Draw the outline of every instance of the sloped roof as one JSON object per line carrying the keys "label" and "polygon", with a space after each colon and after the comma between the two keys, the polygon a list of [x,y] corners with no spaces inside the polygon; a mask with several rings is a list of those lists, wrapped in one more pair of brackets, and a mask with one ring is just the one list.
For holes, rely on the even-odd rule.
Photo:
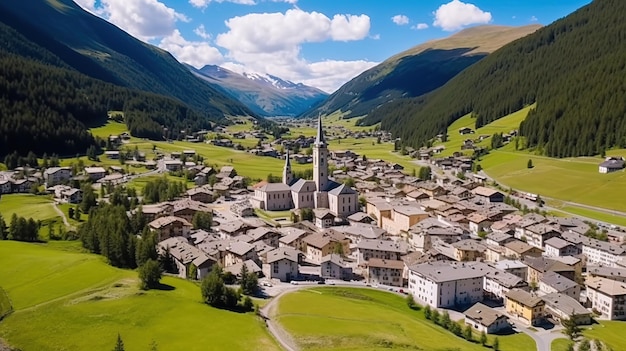
{"label": "sloped roof", "polygon": [[334,196],[340,195],[353,194],[357,194],[357,192],[350,187],[344,184],[342,184],[337,187],[333,189],[328,192],[330,195],[336,195]]}
{"label": "sloped roof", "polygon": [[486,327],[488,327],[495,323],[498,319],[503,318],[508,319],[507,316],[479,302],[467,309],[464,313],[466,317],[475,321]]}

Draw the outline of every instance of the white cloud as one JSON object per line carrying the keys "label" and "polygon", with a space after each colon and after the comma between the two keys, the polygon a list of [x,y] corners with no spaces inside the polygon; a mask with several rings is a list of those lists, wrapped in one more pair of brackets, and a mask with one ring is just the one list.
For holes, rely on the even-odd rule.
{"label": "white cloud", "polygon": [[405,25],[409,23],[409,18],[405,15],[396,15],[390,18],[396,25]]}
{"label": "white cloud", "polygon": [[[203,9],[207,7],[211,2],[218,2],[216,3],[229,2],[244,5],[256,5],[258,1],[254,0],[189,0],[189,2],[192,6]],[[283,2],[291,4],[297,3],[297,0],[270,0],[273,2]]]}
{"label": "white cloud", "polygon": [[189,22],[189,19],[183,14],[178,12],[162,3],[157,0],[100,0],[98,7],[95,0],[78,0],[77,3],[84,9],[105,19],[138,38],[145,41],[152,39],[171,35],[175,29],[177,21]]}
{"label": "white cloud", "polygon": [[533,22],[537,22],[538,20],[539,19],[535,16],[531,16],[530,21]]}
{"label": "white cloud", "polygon": [[158,45],[162,49],[166,50],[176,57],[179,61],[187,63],[197,68],[201,68],[205,65],[210,64],[218,65],[224,62],[224,58],[218,49],[203,41],[189,41],[183,38],[180,32],[176,29],[172,34],[162,39]]}
{"label": "white cloud", "polygon": [[285,50],[292,50],[295,46],[308,42],[322,42],[328,40],[346,41],[363,39],[368,35],[370,27],[370,18],[366,15],[335,15],[332,20],[322,13],[314,12],[306,12],[299,9],[290,9],[284,13],[253,13],[228,19],[225,23],[230,30],[217,36],[217,44],[230,50],[232,54],[245,53],[260,53],[277,52]]}
{"label": "white cloud", "polygon": [[423,30],[429,28],[429,25],[425,23],[418,23],[418,24],[410,28],[417,30]]}
{"label": "white cloud", "polygon": [[194,33],[198,36],[202,38],[207,40],[211,38],[211,34],[206,32],[205,28],[203,24],[201,24],[201,25],[194,29]]}
{"label": "white cloud", "polygon": [[453,31],[458,30],[466,26],[474,24],[484,24],[489,23],[492,19],[491,13],[482,11],[481,9],[474,5],[469,3],[464,3],[458,0],[452,0],[451,2],[442,5],[434,12],[435,18],[433,25],[441,28],[446,31]]}

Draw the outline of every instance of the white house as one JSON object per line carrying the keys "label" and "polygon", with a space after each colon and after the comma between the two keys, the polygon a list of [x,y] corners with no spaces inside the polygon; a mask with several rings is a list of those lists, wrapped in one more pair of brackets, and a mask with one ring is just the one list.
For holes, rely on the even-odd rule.
{"label": "white house", "polygon": [[503,301],[507,292],[514,288],[518,288],[524,290],[529,290],[528,284],[525,280],[518,276],[508,272],[495,269],[486,274],[483,279],[483,289],[489,297],[496,300]]}
{"label": "white house", "polygon": [[482,301],[483,297],[483,277],[492,269],[485,264],[478,262],[461,262],[437,261],[416,265],[409,268],[409,292],[417,299],[434,307],[451,307],[459,305],[467,305]]}
{"label": "white house", "polygon": [[577,300],[580,298],[581,286],[575,282],[567,278],[562,275],[555,272],[549,271],[542,275],[539,281],[539,295],[545,295],[555,293],[559,293],[564,294],[573,298]]}
{"label": "white house", "polygon": [[465,324],[469,325],[476,330],[490,334],[497,333],[503,330],[510,328],[510,324],[506,315],[491,308],[479,302],[478,302],[464,312],[465,318]]}
{"label": "white house", "polygon": [[273,279],[277,279],[283,282],[287,282],[298,277],[299,273],[298,268],[299,258],[305,254],[289,247],[281,247],[267,253],[266,263],[263,264],[263,274],[268,278]]}
{"label": "white house", "polygon": [[613,320],[626,320],[626,284],[621,282],[599,277],[588,278],[586,283],[587,291],[587,298],[591,305],[594,311],[600,313],[602,318]]}
{"label": "white house", "polygon": [[68,180],[72,177],[72,172],[70,167],[50,167],[45,170],[43,174],[45,185],[47,187],[53,186]]}

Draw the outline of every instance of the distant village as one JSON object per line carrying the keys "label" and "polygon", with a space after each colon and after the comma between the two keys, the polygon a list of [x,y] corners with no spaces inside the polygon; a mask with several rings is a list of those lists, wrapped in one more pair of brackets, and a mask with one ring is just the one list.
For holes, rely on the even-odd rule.
{"label": "distant village", "polygon": [[[246,184],[233,166],[215,168],[189,161],[196,153],[191,149],[168,155],[155,161],[145,161],[145,155],[135,154],[131,159],[155,170],[193,172],[195,187],[187,190],[184,197],[172,201],[140,206],[149,227],[157,235],[159,249],[173,257],[181,277],[201,279],[217,264],[237,276],[243,265],[260,276],[266,284],[297,283],[305,280],[322,282],[358,280],[367,285],[385,287],[412,295],[417,302],[437,308],[460,308],[465,311],[466,323],[492,334],[517,322],[530,326],[574,317],[579,324],[590,324],[594,318],[626,321],[626,233],[617,227],[605,228],[574,218],[554,217],[535,212],[522,211],[511,203],[509,195],[485,184],[485,177],[469,173],[463,179],[431,174],[426,180],[407,173],[401,165],[359,155],[351,151],[329,151],[321,120],[315,137],[280,140],[250,151],[285,158],[282,182]],[[103,184],[123,182],[127,176],[121,168],[85,167],[82,174],[73,174],[71,167],[50,167],[45,170],[22,168],[0,174],[0,193],[28,192],[32,185],[42,183],[58,202],[80,202],[81,190],[70,185],[70,180],[87,179]],[[435,148],[414,150],[415,156],[437,168],[466,172],[472,169],[472,159],[461,155],[436,159],[439,148]],[[192,219],[196,212],[213,213],[213,227],[209,230],[193,230]],[[313,179],[296,179],[291,170],[291,161],[299,163],[313,163]],[[301,149],[312,147],[311,155],[289,154],[298,144]],[[104,154],[107,158],[129,157],[118,153]],[[276,211],[286,214],[282,217],[267,216]],[[286,151],[280,154],[274,145],[281,145]],[[209,141],[222,147],[220,139]]]}

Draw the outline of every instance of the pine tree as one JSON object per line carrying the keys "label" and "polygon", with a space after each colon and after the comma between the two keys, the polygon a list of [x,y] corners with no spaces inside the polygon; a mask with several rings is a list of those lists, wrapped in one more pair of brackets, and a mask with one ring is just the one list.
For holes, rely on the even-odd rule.
{"label": "pine tree", "polygon": [[463,332],[463,336],[466,340],[471,341],[473,340],[472,333],[472,327],[468,324],[467,324],[464,329]]}
{"label": "pine tree", "polygon": [[499,351],[500,349],[499,341],[498,337],[495,337],[492,344],[492,349],[495,351]]}
{"label": "pine tree", "polygon": [[424,317],[428,320],[430,320],[432,316],[432,311],[430,305],[427,304],[424,308]]}
{"label": "pine tree", "polygon": [[487,343],[487,335],[484,330],[482,330],[480,335],[480,339],[479,339],[482,346],[485,346]]}
{"label": "pine tree", "polygon": [[113,351],[124,351],[124,344],[122,339],[119,333],[118,334],[118,335],[115,347],[114,347]]}
{"label": "pine tree", "polygon": [[580,335],[581,331],[581,329],[576,322],[575,318],[574,311],[572,311],[568,318],[563,318],[561,323],[564,326],[563,333],[567,335],[570,340],[575,341],[576,338]]}

